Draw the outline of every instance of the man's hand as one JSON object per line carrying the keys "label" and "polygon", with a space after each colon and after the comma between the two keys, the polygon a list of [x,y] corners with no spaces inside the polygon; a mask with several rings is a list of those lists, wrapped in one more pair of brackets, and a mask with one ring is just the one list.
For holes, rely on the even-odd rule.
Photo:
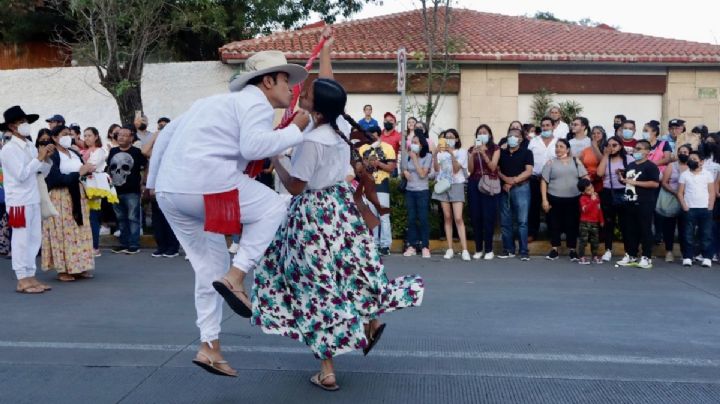
{"label": "man's hand", "polygon": [[298,109],[293,119],[292,124],[295,124],[302,132],[306,129],[310,122],[310,116],[308,111],[302,109]]}
{"label": "man's hand", "polygon": [[55,146],[53,145],[47,145],[45,146],[41,146],[39,149],[38,156],[38,160],[43,161],[44,161],[51,155],[55,152]]}
{"label": "man's hand", "polygon": [[509,193],[512,188],[512,185],[507,183],[505,183],[504,185],[503,183],[503,188],[504,192]]}

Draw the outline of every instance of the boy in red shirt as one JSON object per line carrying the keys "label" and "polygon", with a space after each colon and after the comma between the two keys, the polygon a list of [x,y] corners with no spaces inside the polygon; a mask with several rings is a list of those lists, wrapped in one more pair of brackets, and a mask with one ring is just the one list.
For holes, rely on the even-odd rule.
{"label": "boy in red shirt", "polygon": [[598,254],[598,248],[600,227],[604,225],[604,220],[600,204],[600,200],[590,180],[583,178],[578,181],[578,188],[582,193],[580,197],[580,212],[579,241],[578,252],[581,257],[579,264],[584,265],[591,264],[591,260],[584,255],[586,245],[589,240],[591,253],[594,263],[599,264],[604,263]]}

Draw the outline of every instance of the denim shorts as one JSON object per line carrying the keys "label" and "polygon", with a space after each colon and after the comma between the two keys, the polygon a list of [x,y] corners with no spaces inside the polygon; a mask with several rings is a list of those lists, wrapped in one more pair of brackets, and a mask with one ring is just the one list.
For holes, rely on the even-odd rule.
{"label": "denim shorts", "polygon": [[432,199],[443,202],[465,202],[465,183],[460,183],[456,184],[452,184],[450,189],[442,194],[438,194],[433,192]]}

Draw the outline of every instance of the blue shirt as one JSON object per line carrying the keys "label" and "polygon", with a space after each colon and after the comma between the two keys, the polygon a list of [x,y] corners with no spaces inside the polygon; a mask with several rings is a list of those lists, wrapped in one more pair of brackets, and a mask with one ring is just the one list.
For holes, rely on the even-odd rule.
{"label": "blue shirt", "polygon": [[671,135],[669,134],[666,135],[658,139],[661,141],[666,141],[670,146],[672,150],[672,154],[676,152],[676,141],[672,139]]}
{"label": "blue shirt", "polygon": [[358,120],[358,122],[359,126],[364,130],[368,130],[373,127],[379,127],[378,121],[373,118],[372,117],[370,121],[366,121],[364,117]]}

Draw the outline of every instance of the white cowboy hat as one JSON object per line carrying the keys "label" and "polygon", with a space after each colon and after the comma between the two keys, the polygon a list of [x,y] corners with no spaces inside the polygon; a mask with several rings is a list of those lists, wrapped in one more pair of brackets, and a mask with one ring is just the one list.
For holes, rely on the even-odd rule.
{"label": "white cowboy hat", "polygon": [[262,76],[269,73],[282,72],[287,73],[289,77],[289,84],[292,86],[301,82],[307,78],[308,74],[304,67],[296,64],[289,64],[286,59],[283,53],[279,51],[263,51],[255,54],[246,60],[245,65],[245,71],[234,76],[229,85],[229,89],[233,92],[242,90],[248,82],[254,78]]}

